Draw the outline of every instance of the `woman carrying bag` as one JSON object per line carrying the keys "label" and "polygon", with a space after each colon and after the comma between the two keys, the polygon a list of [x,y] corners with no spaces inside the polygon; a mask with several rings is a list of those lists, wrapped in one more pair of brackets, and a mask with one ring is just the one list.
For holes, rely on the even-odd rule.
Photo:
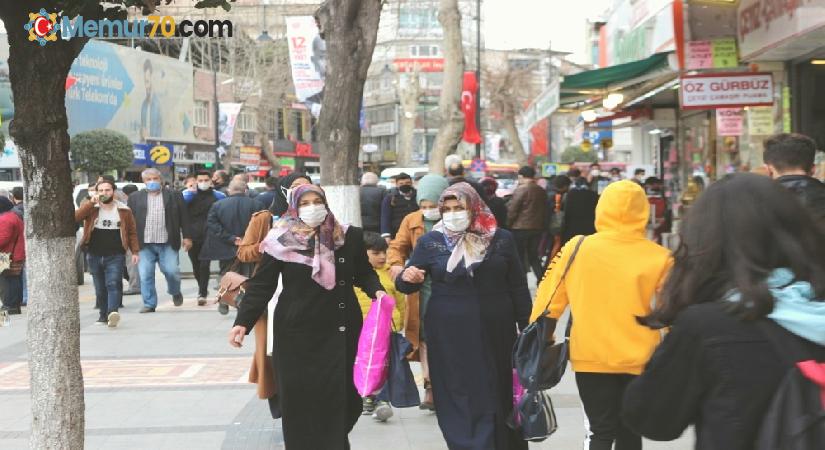
{"label": "woman carrying bag", "polygon": [[442,219],[433,229],[418,240],[406,269],[396,280],[396,286],[402,292],[409,294],[420,290],[427,275],[432,279],[432,290],[424,319],[430,363],[430,373],[438,423],[450,449],[487,449],[506,450],[527,449],[527,444],[518,433],[507,426],[506,422],[513,408],[513,376],[511,355],[517,329],[526,326],[530,307],[529,290],[512,235],[507,231],[498,228],[494,216],[472,186],[461,181],[446,189],[438,200]]}
{"label": "woman carrying bag", "polygon": [[361,415],[362,403],[353,383],[353,366],[362,320],[360,309],[353,290],[355,284],[374,299],[384,294],[379,279],[368,262],[361,229],[340,224],[329,210],[323,189],[312,185],[304,185],[293,189],[288,211],[275,223],[261,246],[263,253],[258,270],[246,284],[246,294],[240,306],[235,324],[229,334],[229,344],[239,348],[244,337],[261,316],[277,288],[280,276],[284,286],[275,311],[272,327],[274,339],[273,361],[277,373],[283,418],[282,424],[285,444],[290,450],[349,449],[348,434]]}
{"label": "woman carrying bag", "polygon": [[[668,250],[646,239],[645,230],[649,215],[649,207],[644,191],[635,183],[626,180],[610,184],[604,191],[597,205],[595,225],[597,233],[582,240],[578,238],[571,239],[554,258],[538,288],[531,318],[533,322],[548,308],[550,319],[558,319],[570,304],[573,323],[570,336],[570,358],[587,420],[589,450],[609,450],[616,441],[616,449],[641,449],[641,438],[626,428],[620,421],[621,399],[627,384],[640,373],[659,341],[659,333],[637,323],[636,318],[650,313],[652,300],[665,279],[672,262]],[[575,252],[575,262],[564,269]]]}

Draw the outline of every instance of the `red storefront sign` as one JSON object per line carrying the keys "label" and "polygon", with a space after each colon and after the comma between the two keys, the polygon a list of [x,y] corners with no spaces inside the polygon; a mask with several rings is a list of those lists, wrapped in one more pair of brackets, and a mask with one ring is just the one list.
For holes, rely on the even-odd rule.
{"label": "red storefront sign", "polygon": [[396,72],[413,72],[417,64],[419,72],[443,72],[444,68],[444,58],[397,58],[392,61]]}
{"label": "red storefront sign", "polygon": [[709,109],[754,106],[773,106],[774,91],[772,73],[761,73],[743,72],[741,73],[710,73],[682,76],[680,82],[680,103],[682,109]]}

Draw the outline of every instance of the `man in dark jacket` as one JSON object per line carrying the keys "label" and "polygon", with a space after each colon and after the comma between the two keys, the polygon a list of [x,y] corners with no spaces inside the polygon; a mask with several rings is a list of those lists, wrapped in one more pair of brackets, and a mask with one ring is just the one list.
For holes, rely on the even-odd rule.
{"label": "man in dark jacket", "polygon": [[227,195],[213,189],[211,183],[211,174],[207,171],[201,171],[196,174],[195,184],[194,188],[187,188],[183,193],[183,198],[187,208],[191,230],[192,246],[187,253],[192,265],[193,273],[199,288],[197,301],[199,306],[205,305],[208,292],[208,284],[210,276],[210,260],[201,260],[200,255],[206,236],[207,217],[211,206],[219,200],[224,199]]}
{"label": "man in dark jacket", "polygon": [[565,196],[562,207],[565,212],[560,245],[563,247],[569,240],[578,235],[590,235],[596,233],[595,224],[595,212],[599,197],[596,193],[590,190],[587,180],[581,177],[574,178],[574,175],[581,173],[577,170],[569,175],[573,182]]}
{"label": "man in dark jacket", "polygon": [[378,177],[375,173],[367,172],[362,175],[360,191],[360,199],[362,223],[362,227],[364,231],[380,233],[381,208],[384,197],[386,194],[386,189],[382,186],[378,186]]}
{"label": "man in dark jacket", "polygon": [[128,205],[135,217],[140,251],[139,271],[141,282],[141,293],[144,305],[140,313],[154,313],[158,302],[155,284],[155,265],[159,265],[166,279],[169,293],[173,298],[174,306],[182,306],[183,299],[180,289],[180,277],[178,252],[181,247],[188,252],[192,245],[189,217],[182,195],[178,192],[162,189],[161,174],[155,167],[143,170],[142,177],[147,189],[132,194],[128,200]]}
{"label": "man in dark jacket", "polygon": [[521,260],[527,259],[527,268],[531,268],[539,281],[543,277],[538,252],[538,248],[542,234],[546,227],[547,209],[547,192],[535,182],[536,170],[529,166],[523,166],[518,173],[519,185],[508,205],[507,223],[514,236]]}
{"label": "man in dark jacket", "polygon": [[764,144],[765,149],[763,158],[771,177],[795,194],[812,214],[815,219],[821,226],[825,227],[825,184],[813,177],[816,148],[816,144],[814,140],[805,135],[793,133],[782,133],[767,139]]}
{"label": "man in dark jacket", "polygon": [[279,188],[279,179],[275,177],[269,177],[265,179],[266,190],[255,197],[256,200],[267,208],[271,205]]}
{"label": "man in dark jacket", "polygon": [[[225,273],[236,258],[238,248],[251,219],[253,214],[263,209],[262,205],[256,200],[247,196],[248,185],[241,180],[232,180],[228,186],[229,197],[213,204],[208,212],[206,238],[200,254],[201,261],[219,260],[221,276]],[[228,306],[222,303],[218,306],[221,314],[228,314]],[[244,267],[237,271],[250,276],[250,267]]]}
{"label": "man in dark jacket", "polygon": [[390,191],[383,199],[381,209],[381,236],[385,238],[388,242],[394,238],[404,217],[408,214],[419,210],[419,206],[416,198],[416,191],[413,185],[411,175],[402,172],[402,173],[396,176],[396,188]]}
{"label": "man in dark jacket", "polygon": [[498,187],[498,182],[492,177],[485,177],[481,179],[479,184],[484,192],[483,198],[496,219],[498,227],[505,229],[507,228],[507,209],[506,202],[495,194]]}

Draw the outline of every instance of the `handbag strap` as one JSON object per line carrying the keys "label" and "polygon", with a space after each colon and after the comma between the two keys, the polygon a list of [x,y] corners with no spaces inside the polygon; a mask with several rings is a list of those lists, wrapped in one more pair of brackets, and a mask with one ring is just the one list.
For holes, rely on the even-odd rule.
{"label": "handbag strap", "polygon": [[[540,317],[544,316],[549,313],[549,307],[552,301],[552,300],[561,284],[565,279],[578,252],[582,244],[586,237],[582,235],[574,248],[573,252],[567,262],[561,277],[555,287],[549,299],[543,312],[538,316]],[[568,324],[568,328],[566,334],[569,335],[569,328],[571,319]]]}

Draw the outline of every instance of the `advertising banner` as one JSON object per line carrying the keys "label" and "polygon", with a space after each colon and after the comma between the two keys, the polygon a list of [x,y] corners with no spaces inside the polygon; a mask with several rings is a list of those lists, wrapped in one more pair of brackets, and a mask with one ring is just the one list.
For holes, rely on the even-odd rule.
{"label": "advertising banner", "polygon": [[218,126],[220,145],[226,147],[232,143],[236,121],[243,103],[219,103],[219,121]]}
{"label": "advertising banner", "polygon": [[320,104],[323,97],[324,80],[326,71],[326,45],[319,35],[315,21],[312,16],[286,16],[286,21],[288,45],[293,81],[298,101]]}
{"label": "advertising banner", "polygon": [[825,26],[825,0],[786,1],[766,0],[740,0],[738,8],[738,24],[739,42],[742,59],[748,61],[758,58],[762,54],[788,42],[792,42],[789,50],[782,59],[791,59],[796,56],[803,55],[821,46],[821,41],[814,39],[810,40],[796,39],[807,32],[813,31]]}
{"label": "advertising banner", "polygon": [[393,60],[393,64],[395,71],[400,73],[409,72],[413,72],[417,66],[419,72],[444,72],[444,58],[397,58]]}
{"label": "advertising banner", "polygon": [[711,109],[731,107],[760,106],[771,106],[773,102],[773,79],[771,73],[761,73],[744,72],[740,73],[712,73],[682,76],[680,84],[680,103],[682,109]]}
{"label": "advertising banner", "polygon": [[261,148],[256,146],[241,146],[240,149],[240,164],[248,166],[257,166],[260,162]]}
{"label": "advertising banner", "polygon": [[718,68],[732,68],[738,66],[737,48],[735,38],[726,38],[706,41],[692,41],[687,43],[686,48],[686,68],[690,70]]}
{"label": "advertising banner", "polygon": [[743,134],[744,114],[744,110],[741,108],[720,108],[716,110],[717,135],[722,136],[740,136]]}
{"label": "advertising banner", "polygon": [[606,61],[603,67],[645,59],[657,53],[672,51],[676,50],[672,0],[617,0],[614,5],[605,26]]}
{"label": "advertising banner", "polygon": [[70,135],[94,129],[106,128],[122,132],[134,143],[163,140],[191,142],[195,140],[192,124],[193,104],[193,73],[191,65],[171,58],[97,40],[90,40],[73,63],[66,81],[66,95],[65,104],[68,116]]}
{"label": "advertising banner", "polygon": [[765,136],[774,134],[774,128],[775,126],[773,114],[773,109],[768,107],[758,107],[756,108],[749,108],[748,113],[748,122],[749,134],[753,136]]}
{"label": "advertising banner", "polygon": [[532,128],[540,121],[549,116],[559,108],[560,100],[560,86],[558,80],[554,79],[551,83],[529,106],[523,115],[523,122],[526,129]]}

